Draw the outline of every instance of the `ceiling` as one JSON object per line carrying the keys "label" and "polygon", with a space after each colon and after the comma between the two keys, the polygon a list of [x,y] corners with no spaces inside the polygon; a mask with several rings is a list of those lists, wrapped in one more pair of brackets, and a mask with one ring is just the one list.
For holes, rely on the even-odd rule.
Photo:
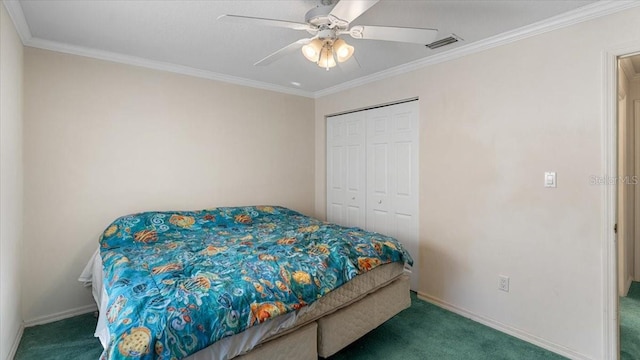
{"label": "ceiling", "polygon": [[392,26],[434,28],[439,30],[437,40],[454,33],[464,41],[433,50],[421,45],[356,39],[344,34],[344,39],[355,48],[355,54],[360,68],[351,59],[342,66],[327,71],[310,62],[297,52],[266,66],[254,66],[254,62],[299,39],[308,37],[308,33],[289,29],[220,22],[215,19],[223,13],[304,22],[305,13],[319,4],[317,0],[149,1],[132,1],[22,0],[10,2],[9,11],[15,23],[17,16],[23,16],[22,36],[27,45],[132,63],[171,69],[185,73],[200,74],[204,76],[311,96],[341,84],[460,48],[469,47],[518,29],[582,7],[594,5],[594,1],[563,0],[511,1],[448,1],[382,0],[354,21],[352,25],[362,24]]}

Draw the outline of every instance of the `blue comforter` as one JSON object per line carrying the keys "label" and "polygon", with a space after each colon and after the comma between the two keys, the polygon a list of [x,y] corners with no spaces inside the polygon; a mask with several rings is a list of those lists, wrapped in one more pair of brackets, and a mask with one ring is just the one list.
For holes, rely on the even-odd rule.
{"label": "blue comforter", "polygon": [[358,275],[379,265],[397,261],[412,263],[411,257],[395,239],[356,228],[347,228],[323,222],[282,207],[259,206],[255,207],[221,208],[191,212],[147,212],[119,218],[106,229],[100,239],[101,256],[104,264],[105,284],[109,298],[106,316],[111,337],[103,359],[181,359],[227,336],[233,335],[273,317],[293,311],[309,304]]}

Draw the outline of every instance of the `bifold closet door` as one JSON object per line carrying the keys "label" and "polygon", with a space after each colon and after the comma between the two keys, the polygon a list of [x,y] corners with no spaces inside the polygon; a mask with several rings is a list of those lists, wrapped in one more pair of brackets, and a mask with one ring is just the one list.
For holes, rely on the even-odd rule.
{"label": "bifold closet door", "polygon": [[416,291],[418,284],[417,272],[413,273],[414,268],[419,270],[418,211],[418,101],[404,103],[366,111],[367,135],[367,180],[366,221],[367,229],[394,237],[402,242],[414,259],[414,266],[406,268],[411,277],[411,288]]}
{"label": "bifold closet door", "polygon": [[406,269],[411,277],[411,289],[417,290],[418,272],[411,269],[418,269],[419,256],[418,239],[418,100],[405,103],[387,106],[327,118],[327,221],[346,226],[353,226],[395,237],[402,242],[414,259],[414,267]]}
{"label": "bifold closet door", "polygon": [[345,226],[365,228],[366,224],[365,204],[366,194],[365,190],[366,162],[365,153],[366,149],[365,142],[366,131],[363,111],[327,118],[327,221]]}

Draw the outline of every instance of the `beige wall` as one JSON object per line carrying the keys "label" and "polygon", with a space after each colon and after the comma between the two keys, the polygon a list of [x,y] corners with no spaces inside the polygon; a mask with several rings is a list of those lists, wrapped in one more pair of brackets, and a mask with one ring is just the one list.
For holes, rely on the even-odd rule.
{"label": "beige wall", "polygon": [[23,97],[22,93],[23,73],[23,46],[3,4],[0,4],[0,359],[9,359],[21,328],[22,321],[21,312],[21,259],[23,216],[23,164],[22,147],[23,118],[22,113]]}
{"label": "beige wall", "polygon": [[147,210],[194,209],[229,205],[280,204],[308,214],[313,212],[314,154],[313,141],[313,99],[272,92],[25,47],[25,280],[23,294],[23,314],[26,321],[91,304],[90,291],[82,287],[76,280],[97,245],[98,235],[117,216]]}
{"label": "beige wall", "polygon": [[[603,297],[601,223],[603,204],[602,187],[589,184],[591,175],[602,175],[601,155],[603,51],[633,41],[640,42],[640,8],[630,10],[572,26],[321,98],[316,100],[316,214],[325,214],[325,115],[416,96],[420,98],[420,255],[420,293],[544,345],[575,357],[603,359]],[[543,187],[544,171],[557,171],[558,187],[551,190]],[[499,273],[511,277],[510,293],[497,291]]]}

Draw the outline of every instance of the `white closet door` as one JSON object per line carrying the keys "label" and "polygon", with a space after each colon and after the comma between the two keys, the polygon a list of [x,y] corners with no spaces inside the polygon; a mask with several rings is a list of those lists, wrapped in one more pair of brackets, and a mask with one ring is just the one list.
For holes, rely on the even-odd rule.
{"label": "white closet door", "polygon": [[394,187],[395,177],[389,168],[395,155],[391,136],[392,119],[390,107],[383,107],[366,111],[367,131],[367,204],[366,219],[367,229],[387,235],[395,237],[392,215],[393,203],[392,188]]}
{"label": "white closet door", "polygon": [[367,229],[397,238],[407,248],[414,260],[413,268],[406,267],[411,279],[411,288],[417,291],[418,281],[418,271],[413,272],[412,269],[419,269],[418,207],[418,101],[373,109],[366,112],[367,132],[367,206],[366,219]]}
{"label": "white closet door", "polygon": [[331,117],[327,119],[327,165],[328,169],[327,194],[328,205],[327,212],[328,221],[347,226],[365,228],[366,213],[365,202],[366,198],[365,185],[366,148],[365,143],[365,125],[363,112],[354,113]]}
{"label": "white closet door", "polygon": [[411,271],[418,268],[419,256],[418,247],[418,101],[411,102],[331,117],[327,118],[327,221],[346,226],[355,226],[397,238],[407,249],[414,259],[414,267],[406,269],[411,277],[411,288],[417,291],[418,271]]}

